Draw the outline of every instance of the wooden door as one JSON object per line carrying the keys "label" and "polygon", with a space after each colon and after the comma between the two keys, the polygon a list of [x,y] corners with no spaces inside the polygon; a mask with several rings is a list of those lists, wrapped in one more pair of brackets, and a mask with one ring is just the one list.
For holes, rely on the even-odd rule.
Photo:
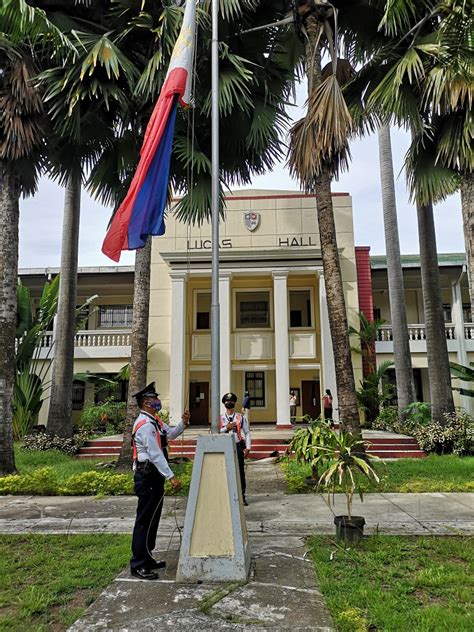
{"label": "wooden door", "polygon": [[320,416],[321,412],[320,385],[319,381],[313,380],[302,381],[302,414],[307,415],[312,419],[316,419]]}
{"label": "wooden door", "polygon": [[209,421],[209,382],[191,382],[189,386],[190,401],[189,402],[189,408],[191,415],[190,423],[194,426],[199,426],[208,425]]}

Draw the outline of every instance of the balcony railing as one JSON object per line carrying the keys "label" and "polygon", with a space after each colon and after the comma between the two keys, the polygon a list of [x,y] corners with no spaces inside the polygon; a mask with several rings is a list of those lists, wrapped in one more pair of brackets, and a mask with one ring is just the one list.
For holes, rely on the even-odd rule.
{"label": "balcony railing", "polygon": [[[408,326],[408,335],[410,341],[426,341],[426,326],[423,324],[412,324]],[[377,336],[377,342],[393,342],[393,337],[392,326],[383,325],[378,329]],[[449,324],[445,324],[445,331],[447,340],[453,340],[456,338],[455,333],[455,325],[447,323]],[[465,327],[465,336],[469,339],[474,339],[474,327]],[[469,338],[467,332],[468,329],[472,330]]]}
{"label": "balcony railing", "polygon": [[[130,345],[131,330],[90,330],[88,331],[81,331],[76,334],[75,339],[75,347],[85,348],[86,347],[121,347]],[[51,346],[53,342],[53,335],[51,331],[42,335],[41,348],[47,348]]]}

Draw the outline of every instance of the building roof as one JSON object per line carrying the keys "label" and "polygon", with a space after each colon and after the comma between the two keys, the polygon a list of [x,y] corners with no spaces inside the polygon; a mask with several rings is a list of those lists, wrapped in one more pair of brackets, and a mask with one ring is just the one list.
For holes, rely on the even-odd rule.
{"label": "building roof", "polygon": [[[439,267],[460,267],[466,264],[466,253],[438,253],[438,263]],[[408,255],[402,255],[401,258],[402,268],[420,268],[420,255],[416,254],[410,254]],[[379,269],[387,269],[387,259],[385,255],[382,256],[371,256],[370,258],[372,270]]]}

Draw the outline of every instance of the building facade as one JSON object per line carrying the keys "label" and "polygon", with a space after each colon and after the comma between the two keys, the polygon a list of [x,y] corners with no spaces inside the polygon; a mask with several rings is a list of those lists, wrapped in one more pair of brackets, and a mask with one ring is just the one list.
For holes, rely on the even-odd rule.
{"label": "building facade", "polygon": [[[283,428],[290,423],[289,394],[292,389],[297,397],[297,417],[320,414],[322,393],[329,387],[336,397],[335,375],[315,203],[314,197],[291,191],[246,190],[226,196],[226,217],[220,228],[220,380],[222,393],[231,390],[241,399],[247,389],[251,396],[251,422],[276,424]],[[148,380],[154,380],[172,420],[179,419],[183,407],[190,407],[193,425],[209,424],[210,401],[211,226],[207,223],[192,228],[176,221],[170,213],[165,236],[153,239],[151,273]],[[76,334],[74,407],[76,417],[86,402],[113,394],[117,399],[126,398],[126,385],[99,393],[83,374],[112,376],[129,362],[134,268],[109,267],[79,269],[77,304],[97,293],[96,307],[91,310],[86,330]],[[336,226],[349,325],[358,326],[358,311],[386,319],[376,344],[377,360],[393,359],[385,258],[369,256],[369,248],[354,246],[351,196],[342,193],[333,195]],[[467,363],[474,348],[474,330],[467,321],[469,297],[463,255],[440,257],[448,346],[452,360]],[[419,261],[416,257],[403,258],[412,357],[420,399],[429,400]],[[22,270],[21,277],[37,297],[44,280],[58,270]],[[54,330],[45,336],[42,361],[49,363],[54,355]],[[356,385],[362,377],[361,356],[353,353]],[[40,424],[47,420],[47,400],[40,413]]]}

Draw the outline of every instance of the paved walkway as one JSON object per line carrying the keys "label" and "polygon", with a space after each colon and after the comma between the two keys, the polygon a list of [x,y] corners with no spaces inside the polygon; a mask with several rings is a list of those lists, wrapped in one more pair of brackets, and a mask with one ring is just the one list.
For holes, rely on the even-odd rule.
{"label": "paved walkway", "polygon": [[[333,513],[319,494],[285,495],[282,473],[274,464],[257,462],[248,466],[249,505],[245,510],[252,551],[252,572],[248,584],[203,584],[181,585],[174,582],[180,542],[176,524],[183,525],[186,499],[166,498],[158,539],[159,557],[167,559],[168,567],[157,582],[144,582],[130,577],[127,570],[123,571],[101,595],[81,619],[70,628],[71,632],[106,630],[134,632],[152,630],[268,630],[332,630],[331,619],[319,591],[312,564],[306,557],[305,536],[315,533],[334,534]],[[17,497],[0,497],[0,533],[131,533],[137,501],[132,497],[113,497],[98,499],[87,497]],[[354,513],[365,515],[367,533],[428,535],[474,534],[474,493],[392,494],[366,494],[363,505],[354,499]],[[337,494],[334,513],[344,513],[344,498]]]}

